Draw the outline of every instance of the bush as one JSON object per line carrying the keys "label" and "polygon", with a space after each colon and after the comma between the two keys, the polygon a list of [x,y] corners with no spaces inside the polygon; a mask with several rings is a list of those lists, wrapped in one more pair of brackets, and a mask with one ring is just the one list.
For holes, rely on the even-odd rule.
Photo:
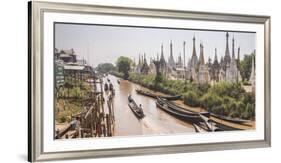
{"label": "bush", "polygon": [[64,116],[63,115],[60,119],[60,123],[62,123],[66,122],[66,117]]}
{"label": "bush", "polygon": [[219,96],[223,97],[224,96],[229,96],[233,98],[237,98],[238,99],[241,94],[245,93],[245,91],[242,87],[241,84],[232,83],[228,82],[221,82],[219,83],[218,83],[212,86],[209,91],[215,93]]}
{"label": "bush", "polygon": [[246,119],[254,119],[255,115],[255,108],[253,104],[248,103],[246,106],[245,110],[244,111],[241,116],[241,118]]}
{"label": "bush", "polygon": [[189,91],[183,95],[184,101],[184,103],[190,106],[196,107],[200,106],[200,101],[197,99],[199,99],[198,95],[194,92],[193,91]]}
{"label": "bush", "polygon": [[222,105],[219,106],[211,108],[212,109],[208,111],[215,113],[216,114],[223,115],[224,111],[223,113],[224,109]]}
{"label": "bush", "polygon": [[193,83],[187,83],[183,81],[179,80],[170,80],[166,79],[162,76],[148,75],[142,75],[130,72],[129,76],[129,80],[151,89],[157,91],[167,94],[174,95],[182,95],[183,100],[185,104],[194,107],[200,106],[216,114],[227,116],[235,118],[245,118],[250,119],[255,116],[255,108],[254,110],[255,98],[254,93],[249,93],[245,92],[245,91],[240,83],[221,82],[211,86],[208,84],[200,85]]}
{"label": "bush", "polygon": [[210,92],[208,92],[208,93],[202,96],[200,100],[201,104],[201,106],[207,109],[208,110],[213,110],[211,109],[216,108],[222,105],[223,101],[222,98],[215,94]]}
{"label": "bush", "polygon": [[245,80],[245,81],[242,82],[242,84],[247,86],[251,85],[251,83]]}
{"label": "bush", "polygon": [[124,77],[124,74],[120,72],[114,71],[112,71],[109,73],[117,77],[122,78]]}

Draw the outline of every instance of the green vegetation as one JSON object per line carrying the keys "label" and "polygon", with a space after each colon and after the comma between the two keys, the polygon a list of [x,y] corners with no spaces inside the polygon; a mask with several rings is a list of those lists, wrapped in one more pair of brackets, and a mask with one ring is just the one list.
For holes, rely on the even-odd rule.
{"label": "green vegetation", "polygon": [[113,64],[109,63],[102,63],[98,65],[96,70],[102,73],[108,73],[112,71],[115,71],[116,69]]}
{"label": "green vegetation", "polygon": [[82,104],[83,104],[81,100],[62,99],[61,99],[57,99],[56,102],[56,107],[55,118],[56,122],[61,123],[65,123],[65,122],[69,123],[71,120],[71,115],[77,114],[81,112]]}
{"label": "green vegetation", "polygon": [[157,87],[159,83],[160,84],[164,79],[164,77],[162,73],[158,73],[160,74],[156,74],[154,81],[154,86]]}
{"label": "green vegetation", "polygon": [[55,99],[55,118],[56,122],[61,123],[65,123],[65,122],[69,123],[71,120],[71,115],[75,114],[80,113],[83,108],[84,103],[85,105],[85,100],[89,99],[89,95],[91,91],[91,88],[87,83],[83,82],[78,82],[72,81],[69,77],[65,82],[64,86],[59,88],[56,93],[57,97]]}
{"label": "green vegetation", "polygon": [[158,77],[153,75],[145,75],[133,73],[130,73],[128,80],[141,85],[150,89],[172,95],[183,95],[182,100],[183,98],[184,103],[190,106],[195,107],[202,107],[211,112],[217,114],[227,116],[234,118],[254,119],[255,115],[255,96],[253,93],[249,93],[245,92],[245,91],[240,83],[221,82],[211,86],[208,84],[203,85],[199,85],[194,83],[186,83],[180,80],[169,80],[162,77]]}
{"label": "green vegetation", "polygon": [[254,94],[245,92],[240,83],[236,84],[234,83],[222,82],[216,84],[209,89],[207,93],[200,98],[201,102],[201,105],[209,111],[218,114],[231,117],[234,118],[253,119],[255,115],[254,111],[254,107],[255,103]]}
{"label": "green vegetation", "polygon": [[57,98],[62,98],[75,99],[79,99],[86,98],[90,91],[91,91],[91,87],[88,85],[82,82],[76,83],[71,82],[66,80],[63,87],[60,88],[57,92]]}
{"label": "green vegetation", "polygon": [[196,107],[200,105],[199,96],[193,91],[187,91],[187,92],[183,94],[183,97],[184,103],[189,105],[193,107]]}
{"label": "green vegetation", "polygon": [[122,78],[124,77],[124,74],[121,72],[116,71],[112,71],[109,73],[117,77]]}
{"label": "green vegetation", "polygon": [[116,64],[118,72],[122,73],[124,74],[123,78],[126,79],[129,77],[129,73],[131,66],[132,62],[133,63],[131,59],[127,57],[124,56],[120,56],[117,60]]}
{"label": "green vegetation", "polygon": [[256,56],[253,54],[249,55],[245,55],[243,60],[240,62],[239,67],[241,74],[242,80],[244,81],[248,81],[250,77],[251,73],[252,62],[252,58]]}
{"label": "green vegetation", "polygon": [[148,88],[153,90],[172,95],[182,95],[182,99],[184,102],[186,104],[193,107],[202,107],[210,112],[221,115],[228,116],[233,118],[254,119],[255,117],[255,97],[254,93],[248,93],[243,89],[242,85],[251,85],[248,82],[251,73],[252,59],[255,55],[251,54],[249,55],[245,55],[243,60],[238,63],[239,68],[243,81],[240,83],[221,82],[211,86],[208,84],[201,85],[193,83],[192,80],[189,82],[178,80],[168,80],[161,74],[154,75],[150,74],[146,75],[130,72],[131,65],[133,64],[132,60],[126,57],[122,56],[118,58],[116,64],[116,68],[114,69],[113,65],[100,65],[101,68],[111,72],[110,73],[118,77],[124,78]]}

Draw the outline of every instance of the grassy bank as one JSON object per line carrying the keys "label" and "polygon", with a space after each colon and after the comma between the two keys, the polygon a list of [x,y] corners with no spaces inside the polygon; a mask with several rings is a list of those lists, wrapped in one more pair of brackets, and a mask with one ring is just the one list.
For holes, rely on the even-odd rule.
{"label": "grassy bank", "polygon": [[75,114],[80,113],[83,108],[85,104],[85,99],[88,99],[91,91],[91,87],[85,83],[83,82],[74,85],[74,84],[68,81],[65,82],[64,87],[62,87],[58,90],[57,91],[57,96],[55,99],[55,118],[56,122],[61,123],[70,122],[71,120],[71,115]]}
{"label": "grassy bank", "polygon": [[[208,84],[203,85],[199,85],[194,83],[185,82],[180,80],[170,80],[160,77],[162,79],[155,79],[155,75],[143,75],[134,73],[130,73],[128,80],[153,90],[172,95],[182,95],[182,99],[186,105],[197,107],[202,107],[211,112],[217,114],[227,116],[234,118],[238,118],[249,119],[253,120],[255,117],[255,95],[252,93],[247,93],[242,87],[241,83],[237,83],[221,82],[211,86]],[[120,77],[122,77],[122,73],[114,72],[113,75]]]}

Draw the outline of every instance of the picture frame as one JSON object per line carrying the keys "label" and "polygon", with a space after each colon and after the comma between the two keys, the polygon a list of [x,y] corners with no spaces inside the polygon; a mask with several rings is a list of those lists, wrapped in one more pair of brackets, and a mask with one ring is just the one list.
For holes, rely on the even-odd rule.
{"label": "picture frame", "polygon": [[[271,115],[270,107],[271,96],[270,57],[270,16],[230,14],[219,13],[199,12],[176,10],[153,9],[107,6],[46,2],[28,2],[28,94],[28,162],[54,160],[73,159],[126,156],[141,155],[162,154],[206,151],[253,148],[262,148],[271,146]],[[259,122],[262,127],[263,139],[256,139],[237,141],[213,142],[191,143],[179,143],[161,144],[142,146],[143,145],[123,147],[117,143],[115,148],[110,147],[106,148],[87,149],[87,147],[75,150],[51,150],[45,151],[48,141],[45,140],[45,134],[49,131],[44,131],[46,119],[52,118],[45,115],[46,103],[44,91],[49,83],[45,81],[44,71],[51,72],[51,70],[43,70],[46,64],[46,54],[44,54],[45,43],[47,35],[43,32],[46,30],[46,24],[50,22],[48,17],[46,17],[47,13],[69,14],[86,16],[91,15],[96,15],[117,17],[140,18],[152,18],[156,20],[174,21],[172,20],[186,21],[190,20],[199,22],[230,23],[253,24],[258,25],[263,28],[262,35],[263,51],[259,54],[263,53],[260,63],[263,63],[263,88],[261,89],[263,93],[263,100],[262,112],[263,121]],[[103,141],[109,141],[112,139],[103,139]],[[122,142],[121,139],[116,142]],[[148,135],[147,139],[151,139]]]}

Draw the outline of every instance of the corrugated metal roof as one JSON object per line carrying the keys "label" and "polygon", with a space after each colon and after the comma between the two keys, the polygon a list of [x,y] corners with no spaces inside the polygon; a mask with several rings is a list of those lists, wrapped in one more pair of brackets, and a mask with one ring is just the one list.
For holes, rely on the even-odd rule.
{"label": "corrugated metal roof", "polygon": [[61,58],[64,57],[70,57],[68,58],[73,57],[69,54],[60,54],[59,58],[60,56]]}
{"label": "corrugated metal roof", "polygon": [[64,69],[67,70],[83,70],[85,67],[86,66],[74,65],[64,65]]}

